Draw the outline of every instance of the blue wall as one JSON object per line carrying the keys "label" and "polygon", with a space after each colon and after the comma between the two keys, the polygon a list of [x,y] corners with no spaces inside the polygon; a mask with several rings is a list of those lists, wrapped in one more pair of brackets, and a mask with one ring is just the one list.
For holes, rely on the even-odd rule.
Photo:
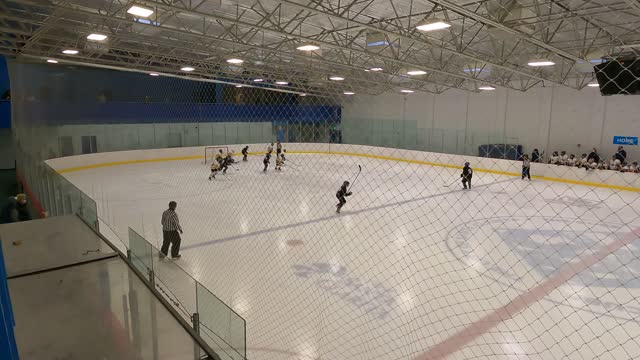
{"label": "blue wall", "polygon": [[[10,89],[9,76],[5,58],[2,56],[0,56],[0,97],[6,92],[6,90]],[[11,115],[10,111],[11,107],[9,101],[0,100],[0,128],[11,128]]]}

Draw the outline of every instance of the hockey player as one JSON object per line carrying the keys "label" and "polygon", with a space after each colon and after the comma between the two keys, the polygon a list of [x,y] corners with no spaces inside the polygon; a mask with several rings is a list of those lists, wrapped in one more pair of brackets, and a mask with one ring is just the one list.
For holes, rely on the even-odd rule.
{"label": "hockey player", "polygon": [[566,153],[566,151],[561,151],[560,156],[560,164],[563,165],[567,165],[567,161],[569,157]]}
{"label": "hockey player", "polygon": [[574,154],[571,154],[567,160],[566,159],[565,165],[568,166],[575,167],[577,164],[577,160]]}
{"label": "hockey player", "polygon": [[559,156],[557,151],[554,151],[552,154],[552,155],[549,160],[549,164],[560,165],[560,156]]}
{"label": "hockey player", "polygon": [[542,162],[542,158],[540,154],[538,149],[536,148],[535,148],[532,153],[531,162]]}
{"label": "hockey player", "polygon": [[281,171],[284,164],[284,157],[281,155],[283,154],[278,154],[276,158],[276,163],[275,170]]}
{"label": "hockey player", "polygon": [[229,151],[231,152],[228,152],[222,161],[221,165],[220,170],[222,170],[223,174],[226,174],[226,172],[229,166],[235,162],[233,158],[234,153],[232,152],[234,151]]}
{"label": "hockey player", "polygon": [[272,154],[273,150],[273,143],[269,144],[271,145],[268,145],[267,149],[267,153],[270,155]]}
{"label": "hockey player", "polygon": [[285,155],[286,153],[286,149],[283,149],[283,153],[282,154],[281,153],[282,161],[286,161]]}
{"label": "hockey player", "polygon": [[614,156],[613,155],[609,161],[608,166],[608,168],[611,170],[618,170],[618,166],[621,162],[617,159],[615,155]]}
{"label": "hockey player", "polygon": [[218,153],[216,155],[215,160],[221,165],[224,160],[225,156],[222,149],[220,149]]}
{"label": "hockey player", "polygon": [[220,168],[220,164],[219,163],[214,161],[211,165],[211,173],[208,179],[211,180],[212,178],[215,179],[215,176],[217,172],[218,172]]}
{"label": "hockey player", "polygon": [[522,168],[522,179],[524,180],[526,176],[529,179],[527,180],[531,180],[530,171],[531,164],[529,158],[527,154],[524,154],[522,160],[523,161]]}
{"label": "hockey player", "polygon": [[581,155],[581,159],[578,162],[578,166],[581,167],[587,168],[589,164],[586,152]]}
{"label": "hockey player", "polygon": [[341,209],[346,203],[346,198],[344,197],[351,196],[352,192],[348,191],[348,186],[351,184],[347,181],[344,181],[342,185],[339,189],[336,194],[337,199],[338,198],[339,202],[336,206],[336,213],[340,213]]}
{"label": "hockey player", "polygon": [[462,179],[463,188],[467,190],[467,185],[468,183],[468,188],[471,189],[471,181],[473,173],[473,171],[471,167],[469,162],[465,162],[462,173],[460,176]]}
{"label": "hockey player", "polygon": [[248,152],[248,147],[250,146],[245,146],[242,150],[243,160],[241,161],[249,161],[247,160]]}
{"label": "hockey player", "polygon": [[263,160],[264,167],[263,172],[266,172],[269,164],[270,163],[271,153],[272,152],[267,152]]}

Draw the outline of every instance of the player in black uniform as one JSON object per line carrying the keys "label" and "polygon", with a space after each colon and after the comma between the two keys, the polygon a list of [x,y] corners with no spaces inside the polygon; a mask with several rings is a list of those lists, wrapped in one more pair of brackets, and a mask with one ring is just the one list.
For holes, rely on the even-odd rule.
{"label": "player in black uniform", "polygon": [[271,153],[272,152],[267,152],[265,155],[263,162],[264,164],[264,170],[262,171],[266,172],[269,164],[270,163]]}
{"label": "player in black uniform", "polygon": [[277,141],[276,146],[276,151],[277,155],[280,155],[282,152],[282,145],[280,141]]}
{"label": "player in black uniform", "polygon": [[250,146],[246,146],[242,149],[243,161],[249,161],[247,160],[248,152],[248,147]]}
{"label": "player in black uniform", "polygon": [[348,181],[344,181],[343,185],[342,185],[338,191],[337,190],[336,197],[338,198],[339,202],[336,206],[337,207],[336,212],[336,213],[340,213],[342,207],[346,204],[346,200],[345,197],[353,194],[347,190],[350,183]]}
{"label": "player in black uniform", "polygon": [[462,179],[463,188],[467,190],[467,182],[468,184],[468,188],[471,189],[471,181],[473,173],[473,171],[471,167],[469,162],[465,162],[462,174],[460,176]]}

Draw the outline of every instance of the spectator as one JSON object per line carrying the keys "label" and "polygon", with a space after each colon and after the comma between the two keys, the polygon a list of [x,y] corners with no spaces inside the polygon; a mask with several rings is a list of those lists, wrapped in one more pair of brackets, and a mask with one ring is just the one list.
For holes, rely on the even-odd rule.
{"label": "spectator", "polygon": [[531,162],[539,163],[542,162],[542,158],[541,157],[538,149],[536,148],[535,148],[532,153],[531,158]]}
{"label": "spectator", "polygon": [[18,194],[14,197],[9,197],[8,202],[2,210],[0,218],[0,223],[10,223],[31,220],[31,216],[27,204],[27,198],[25,194]]}
{"label": "spectator", "polygon": [[618,149],[617,153],[614,155],[616,159],[620,160],[621,164],[625,164],[626,162],[627,153],[623,148],[623,146],[619,146]]}
{"label": "spectator", "polygon": [[591,153],[589,154],[587,158],[590,159],[594,159],[592,160],[599,164],[600,160],[601,160],[596,148],[593,148]]}
{"label": "spectator", "polygon": [[175,211],[177,204],[174,200],[169,203],[169,208],[163,212],[161,222],[163,229],[163,243],[161,248],[160,259],[162,259],[168,255],[169,246],[171,245],[171,259],[178,259],[182,256],[179,253],[181,241],[181,237],[180,236],[183,232],[179,222],[178,216]]}

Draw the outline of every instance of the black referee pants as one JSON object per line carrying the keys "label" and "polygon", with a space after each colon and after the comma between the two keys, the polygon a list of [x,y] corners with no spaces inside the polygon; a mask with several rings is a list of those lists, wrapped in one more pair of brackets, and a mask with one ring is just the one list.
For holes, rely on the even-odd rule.
{"label": "black referee pants", "polygon": [[160,252],[166,256],[167,256],[170,244],[171,246],[171,257],[177,257],[179,254],[181,239],[180,235],[177,230],[172,231],[163,231],[163,243]]}

